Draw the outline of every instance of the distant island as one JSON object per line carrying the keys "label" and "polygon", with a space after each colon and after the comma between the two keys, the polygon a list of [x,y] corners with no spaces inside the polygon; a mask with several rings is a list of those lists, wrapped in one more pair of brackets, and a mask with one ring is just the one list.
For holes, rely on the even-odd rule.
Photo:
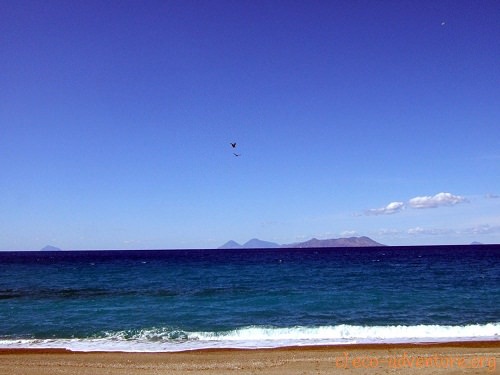
{"label": "distant island", "polygon": [[377,242],[366,236],[361,237],[351,237],[347,238],[327,239],[321,240],[314,238],[304,242],[296,243],[288,245],[284,245],[281,247],[300,248],[310,248],[333,247],[374,247],[387,246]]}
{"label": "distant island", "polygon": [[273,242],[263,241],[255,238],[248,241],[242,245],[232,240],[229,241],[223,245],[219,247],[219,249],[223,249],[254,248],[278,248],[282,246],[278,244]]}
{"label": "distant island", "polygon": [[242,245],[235,241],[231,240],[222,245],[217,249],[235,249],[242,248],[240,249],[263,248],[313,248],[336,247],[370,247],[387,246],[377,242],[366,236],[356,237],[328,239],[321,240],[314,238],[307,241],[290,244],[281,245],[277,243],[259,240],[255,238],[248,241]]}
{"label": "distant island", "polygon": [[39,250],[42,251],[60,251],[63,250],[59,248],[54,246],[48,245]]}

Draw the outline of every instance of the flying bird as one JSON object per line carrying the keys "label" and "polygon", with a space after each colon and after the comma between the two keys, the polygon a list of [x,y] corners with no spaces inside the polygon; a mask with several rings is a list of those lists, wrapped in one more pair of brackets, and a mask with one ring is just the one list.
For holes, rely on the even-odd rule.
{"label": "flying bird", "polygon": [[230,143],[233,149],[234,148],[235,148],[237,143],[235,141],[234,143]]}
{"label": "flying bird", "polygon": [[241,156],[241,154],[233,153],[233,155],[237,157]]}

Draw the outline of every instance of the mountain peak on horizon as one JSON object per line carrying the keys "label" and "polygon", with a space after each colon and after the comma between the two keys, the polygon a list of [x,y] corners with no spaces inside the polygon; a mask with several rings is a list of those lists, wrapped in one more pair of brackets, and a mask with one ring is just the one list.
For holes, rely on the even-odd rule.
{"label": "mountain peak on horizon", "polygon": [[229,240],[229,241],[222,245],[223,246],[218,247],[218,249],[229,249],[242,248],[242,245],[233,240]]}

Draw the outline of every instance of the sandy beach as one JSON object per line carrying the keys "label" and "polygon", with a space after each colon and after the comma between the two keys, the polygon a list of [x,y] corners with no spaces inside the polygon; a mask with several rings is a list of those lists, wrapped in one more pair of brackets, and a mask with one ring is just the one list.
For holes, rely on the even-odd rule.
{"label": "sandy beach", "polygon": [[0,349],[0,375],[40,375],[67,374],[76,375],[125,374],[188,374],[192,375],[205,374],[268,374],[272,375],[335,374],[480,374],[496,374],[500,372],[497,366],[500,356],[500,341],[492,342],[471,342],[432,344],[365,345],[298,347],[271,349],[245,350],[202,350],[173,353],[78,352],[72,352],[64,350],[30,349]]}

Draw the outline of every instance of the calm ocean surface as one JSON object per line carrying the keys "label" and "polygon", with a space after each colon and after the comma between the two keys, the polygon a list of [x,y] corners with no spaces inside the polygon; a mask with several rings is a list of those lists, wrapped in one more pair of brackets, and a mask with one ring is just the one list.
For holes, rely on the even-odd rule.
{"label": "calm ocean surface", "polygon": [[248,348],[343,343],[471,340],[476,339],[500,340],[500,245],[464,246],[294,249],[121,251],[5,252],[0,252],[0,347],[64,347],[76,350],[167,351],[219,347],[244,347]]}

